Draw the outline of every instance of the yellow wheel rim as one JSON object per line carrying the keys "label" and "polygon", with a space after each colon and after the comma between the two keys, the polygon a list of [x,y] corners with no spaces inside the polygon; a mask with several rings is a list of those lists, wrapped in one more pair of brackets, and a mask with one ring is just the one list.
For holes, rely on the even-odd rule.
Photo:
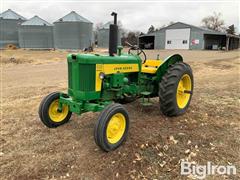
{"label": "yellow wheel rim", "polygon": [[61,113],[59,110],[58,112],[58,108],[59,100],[57,99],[55,100],[50,104],[49,109],[49,116],[52,121],[56,122],[60,122],[64,120],[67,116],[69,111],[69,109],[67,105],[63,105]]}
{"label": "yellow wheel rim", "polygon": [[126,125],[126,120],[124,115],[120,113],[118,113],[113,116],[112,117],[108,123],[107,128],[107,139],[109,143],[114,144],[118,142],[122,137],[125,131]]}
{"label": "yellow wheel rim", "polygon": [[192,88],[192,84],[190,76],[188,74],[184,74],[180,80],[178,84],[176,95],[177,103],[178,107],[182,109],[187,105],[190,99],[191,94],[188,92],[191,92]]}

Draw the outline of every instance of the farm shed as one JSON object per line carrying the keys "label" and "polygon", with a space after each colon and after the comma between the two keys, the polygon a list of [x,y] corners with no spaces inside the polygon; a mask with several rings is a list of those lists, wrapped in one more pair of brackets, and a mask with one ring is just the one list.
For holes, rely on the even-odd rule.
{"label": "farm shed", "polygon": [[93,23],[78,14],[74,11],[73,11],[61,18],[55,22],[54,21],[54,26],[53,30],[54,34],[54,44],[55,48],[62,49],[83,49],[92,46],[93,40]]}
{"label": "farm shed", "polygon": [[19,37],[19,46],[22,48],[27,48],[48,49],[53,48],[53,28],[52,24],[51,24],[37,16],[35,16],[21,24],[18,29]]}
{"label": "farm shed", "polygon": [[8,9],[0,14],[0,47],[2,48],[8,46],[8,45],[11,46],[11,45],[18,46],[18,26],[27,19],[18,14],[10,9]]}
{"label": "farm shed", "polygon": [[239,36],[232,36],[222,32],[219,32],[187,24],[180,22],[178,22],[163,28],[158,31],[149,34],[143,35],[139,37],[139,46],[144,49],[207,49],[211,50],[226,49],[235,49],[239,48]]}
{"label": "farm shed", "polygon": [[[97,37],[98,47],[108,48],[109,44],[109,25],[112,24],[113,24],[113,22],[109,22],[105,24],[104,23],[103,27],[100,28],[97,33]],[[121,31],[122,30],[118,29],[118,45],[121,45]]]}

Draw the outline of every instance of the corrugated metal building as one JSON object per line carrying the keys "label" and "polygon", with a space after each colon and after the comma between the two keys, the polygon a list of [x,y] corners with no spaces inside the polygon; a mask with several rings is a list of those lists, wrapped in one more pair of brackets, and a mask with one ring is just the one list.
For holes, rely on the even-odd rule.
{"label": "corrugated metal building", "polygon": [[18,29],[19,37],[19,46],[22,48],[28,48],[35,49],[33,48],[42,49],[49,49],[54,47],[53,40],[53,28],[52,24],[51,24],[37,16],[35,16],[21,24]]}
{"label": "corrugated metal building", "polygon": [[18,46],[18,26],[27,19],[20,15],[10,9],[7,10],[0,14],[0,47],[4,47],[7,45],[14,44],[12,45]]}
{"label": "corrugated metal building", "polygon": [[239,48],[239,36],[232,36],[225,33],[215,31],[187,24],[180,22],[178,22],[163,28],[158,31],[145,35],[139,36],[139,47],[146,49],[216,49],[214,50],[221,49],[235,49]]}
{"label": "corrugated metal building", "polygon": [[55,48],[62,49],[83,49],[92,46],[93,40],[93,23],[76,13],[76,12],[73,11],[61,18],[55,22],[54,23],[54,42]]}
{"label": "corrugated metal building", "polygon": [[[109,25],[112,24],[113,24],[113,22],[109,22],[105,24],[104,24],[102,28],[99,29],[97,33],[97,37],[98,47],[108,48],[109,44]],[[119,31],[118,34],[118,45],[121,45],[121,29],[117,30]]]}

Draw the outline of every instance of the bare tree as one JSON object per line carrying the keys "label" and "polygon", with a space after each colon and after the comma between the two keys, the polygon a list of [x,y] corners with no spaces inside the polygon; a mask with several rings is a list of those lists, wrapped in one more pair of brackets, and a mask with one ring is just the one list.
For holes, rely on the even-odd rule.
{"label": "bare tree", "polygon": [[158,31],[163,28],[167,26],[165,24],[161,26],[160,27],[155,29],[155,31]]}
{"label": "bare tree", "polygon": [[174,21],[170,21],[168,25],[169,26],[175,23]]}
{"label": "bare tree", "polygon": [[203,27],[205,27],[212,30],[219,31],[223,31],[224,27],[223,28],[224,24],[224,20],[221,19],[222,14],[220,13],[218,13],[214,12],[214,14],[206,17],[202,19],[202,20]]}
{"label": "bare tree", "polygon": [[131,32],[128,32],[126,37],[123,37],[121,41],[122,41],[122,45],[125,46],[127,46],[126,41],[131,44],[134,45],[136,45],[138,40],[138,35],[139,37],[140,33],[139,31],[135,32],[133,31],[129,31]]}
{"label": "bare tree", "polygon": [[147,34],[151,33],[155,31],[155,28],[152,24],[149,28],[147,33],[149,33]]}
{"label": "bare tree", "polygon": [[234,36],[235,32],[235,27],[233,23],[232,25],[227,28],[226,31],[228,34],[233,34]]}
{"label": "bare tree", "polygon": [[164,24],[158,28],[155,29],[155,31],[159,31],[161,29],[166,27],[175,23],[174,21],[170,21],[168,24],[169,25]]}

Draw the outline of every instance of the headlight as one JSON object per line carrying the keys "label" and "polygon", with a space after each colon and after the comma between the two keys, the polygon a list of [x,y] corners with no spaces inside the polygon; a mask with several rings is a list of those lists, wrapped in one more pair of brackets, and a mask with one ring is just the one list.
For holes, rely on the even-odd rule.
{"label": "headlight", "polygon": [[101,80],[104,79],[105,75],[103,72],[100,72],[99,75],[99,77]]}

